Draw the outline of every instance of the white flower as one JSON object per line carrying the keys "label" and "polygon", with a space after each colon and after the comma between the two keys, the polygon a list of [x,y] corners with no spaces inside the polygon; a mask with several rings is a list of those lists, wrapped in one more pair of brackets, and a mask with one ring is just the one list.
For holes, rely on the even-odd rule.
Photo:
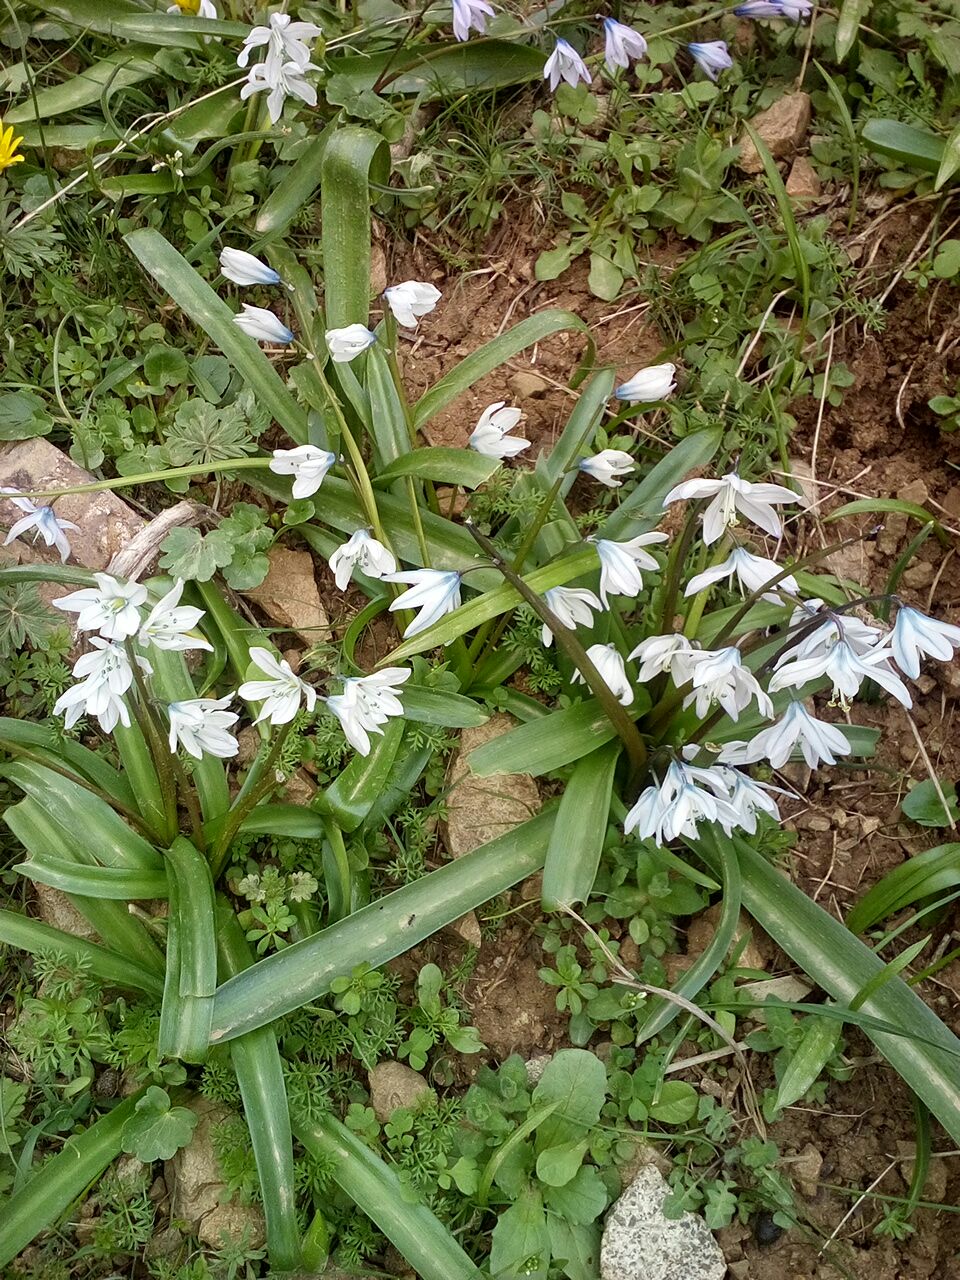
{"label": "white flower", "polygon": [[714,651],[702,651],[691,658],[693,691],[684,700],[684,708],[694,704],[697,716],[703,719],[717,702],[734,721],[742,711],[755,699],[761,714],[770,718],[774,714],[772,702],[751,672],[743,666],[739,650],[733,646]]}
{"label": "white flower", "polygon": [[241,286],[262,285],[272,285],[280,282],[280,274],[252,254],[245,251],[226,247],[221,252],[219,260],[222,274],[229,280]]}
{"label": "white flower", "polygon": [[890,638],[894,659],[904,673],[914,679],[920,675],[920,656],[926,655],[941,661],[950,661],[954,650],[960,646],[960,627],[929,617],[909,606],[900,606]]}
{"label": "white flower", "polygon": [[383,293],[391,312],[399,325],[408,328],[416,328],[420,318],[432,312],[441,297],[441,293],[433,284],[411,280],[388,288]]}
{"label": "white flower", "polygon": [[334,551],[329,560],[329,566],[334,575],[338,589],[344,591],[352,578],[354,570],[359,570],[370,578],[379,579],[396,571],[397,565],[392,553],[365,529],[357,529],[348,540]]}
{"label": "white flower", "polygon": [[275,449],[268,469],[275,474],[295,476],[291,494],[295,500],[309,497],[318,491],[324,478],[337,459],[335,454],[312,445],[302,445],[292,449]]}
{"label": "white flower", "polygon": [[141,620],[139,607],[146,602],[148,593],[145,587],[137,583],[122,582],[105,573],[94,573],[97,588],[84,588],[53,601],[54,608],[77,613],[76,628],[83,631],[97,630],[105,639],[121,641],[138,632]]}
{"label": "white flower", "polygon": [[[54,714],[64,713],[65,728],[71,728],[83,714],[96,716],[104,733],[111,733],[118,722],[129,728],[131,721],[123,696],[129,689],[133,681],[133,669],[128,655],[123,645],[95,637],[91,641],[93,649],[80,657],[74,665],[73,674],[79,682],[67,689],[58,699],[53,708]],[[148,675],[153,672],[145,658],[137,657],[137,662]]]}
{"label": "white flower", "polygon": [[557,38],[554,51],[546,61],[543,72],[543,78],[549,80],[549,89],[554,92],[562,79],[571,87],[575,87],[580,80],[591,84],[591,76],[583,59],[567,41],[561,38]]}
{"label": "white flower", "polygon": [[507,438],[507,434],[517,426],[522,416],[521,410],[512,407],[506,409],[504,400],[490,405],[485,409],[469,438],[469,446],[483,456],[502,459],[506,457],[513,457],[529,447],[529,441],[521,438]]}
{"label": "white flower", "polygon": [[267,110],[271,123],[277,123],[282,115],[284,103],[288,97],[294,97],[310,106],[317,106],[317,88],[305,79],[307,73],[321,70],[310,62],[303,64],[293,61],[273,65],[268,56],[267,60],[252,67],[240,94],[241,99],[245,99],[258,92],[268,89]]}
{"label": "white flower", "polygon": [[401,716],[404,710],[398,694],[399,688],[413,673],[408,669],[391,666],[371,676],[345,679],[342,694],[327,698],[327,704],[337,717],[349,743],[363,756],[369,755],[371,747],[369,735],[373,733],[382,734],[382,726],[390,717]]}
{"label": "white flower", "polygon": [[666,541],[669,535],[658,532],[650,532],[624,542],[592,537],[586,540],[594,542],[601,562],[600,597],[605,607],[611,594],[635,598],[643,588],[642,570],[657,571],[659,566],[656,560],[642,548]]}
{"label": "white flower", "polygon": [[446,571],[427,569],[418,569],[385,574],[383,580],[414,584],[391,604],[390,611],[420,609],[419,613],[404,631],[403,638],[409,638],[425,630],[447,613],[457,609],[461,602],[461,574],[456,571]]}
{"label": "white flower", "polygon": [[328,330],[324,336],[331,357],[335,363],[348,363],[358,356],[376,341],[375,334],[361,324],[355,323],[343,328]]}
{"label": "white flower", "polygon": [[670,362],[642,369],[626,382],[617,387],[614,394],[619,399],[633,403],[645,403],[663,400],[675,390],[676,386],[675,376],[676,366]]}
{"label": "white flower", "polygon": [[306,41],[311,41],[322,34],[322,28],[313,23],[293,21],[288,14],[276,12],[270,15],[269,26],[258,26],[251,29],[237,58],[237,65],[241,68],[246,68],[252,49],[267,45],[266,65],[277,66],[290,62],[306,67],[311,57]]}
{"label": "white flower", "polygon": [[757,484],[742,480],[733,472],[717,480],[697,479],[684,482],[672,489],[663,500],[664,507],[675,501],[689,499],[713,498],[703,517],[703,540],[709,545],[718,540],[727,527],[736,525],[738,512],[773,536],[778,537],[781,532],[780,520],[773,508],[777,505],[802,502],[797,494],[783,486],[766,483]]}
{"label": "white flower", "polygon": [[65,563],[71,554],[71,548],[63,530],[79,531],[79,526],[72,522],[57,517],[50,506],[36,506],[30,499],[20,496],[17,490],[1,487],[0,493],[8,495],[17,508],[26,513],[11,526],[3,545],[7,545],[30,530],[34,530],[34,544],[41,536],[47,548],[55,546],[61,557],[61,562]]}
{"label": "white flower", "polygon": [[196,628],[205,611],[193,606],[180,606],[179,602],[184,589],[184,580],[177,579],[170,591],[166,593],[154,607],[140,629],[138,639],[141,645],[146,646],[152,643],[159,649],[181,651],[201,649],[212,651],[213,646],[201,637],[188,634]]}
{"label": "white flower", "polygon": [[724,769],[730,783],[729,806],[733,813],[733,820],[722,811],[718,819],[729,836],[734,828],[740,828],[752,834],[757,830],[756,813],[762,810],[778,822],[780,818],[779,809],[771,793],[771,788],[734,769]]}
{"label": "white flower", "polygon": [[605,51],[605,61],[611,72],[617,68],[627,68],[631,59],[639,59],[645,56],[647,49],[647,42],[641,34],[629,26],[608,17],[604,21]]}
{"label": "white flower", "polygon": [[886,635],[879,627],[868,623],[850,613],[831,615],[825,608],[823,600],[817,598],[801,602],[791,615],[790,624],[791,631],[805,629],[822,614],[824,620],[805,635],[801,642],[785,652],[778,661],[778,666],[793,658],[806,658],[824,655],[842,638],[858,656],[869,653],[881,646],[886,646]]}
{"label": "white flower", "polygon": [[239,687],[239,696],[249,701],[263,703],[261,710],[254,723],[269,719],[274,726],[289,723],[297,714],[302,696],[306,703],[307,710],[313,711],[317,697],[316,690],[296,676],[286,659],[278,659],[263,647],[252,647],[249,652],[250,661],[267,676],[266,680],[247,681]]}
{"label": "white flower", "polygon": [[284,345],[291,343],[294,339],[294,333],[277,318],[270,310],[243,303],[243,311],[233,316],[233,323],[256,341]]}
{"label": "white flower", "polygon": [[623,482],[616,477],[627,474],[635,469],[635,464],[631,456],[623,450],[605,449],[594,455],[581,459],[578,465],[578,469],[607,487],[621,487]]}
{"label": "white flower", "polygon": [[[685,598],[691,596],[724,579],[729,582],[735,574],[743,592],[751,595],[759,591],[782,571],[780,566],[770,559],[755,555],[738,546],[722,564],[714,566],[693,577],[684,591]],[[791,574],[780,580],[775,590],[763,592],[761,599],[778,604],[782,603],[780,589],[794,596],[800,590],[796,580]]]}
{"label": "white flower", "polygon": [[762,730],[747,742],[728,742],[721,751],[718,760],[725,764],[745,765],[767,760],[775,768],[781,768],[791,757],[798,746],[808,767],[814,769],[820,762],[834,766],[837,756],[849,754],[853,748],[844,733],[834,725],[811,715],[800,701],[792,701],[781,718],[774,724]]}
{"label": "white flower", "polygon": [[223,710],[230,704],[233,694],[219,699],[199,698],[170,703],[168,707],[170,726],[168,742],[171,753],[176,751],[179,743],[191,757],[200,760],[204,753],[223,759],[230,758],[237,754],[239,747],[236,737],[227,730],[239,720],[238,714]]}
{"label": "white flower", "polygon": [[[625,668],[624,661],[614,644],[593,644],[586,651],[587,655],[597,669],[605,684],[624,706],[628,706],[634,701],[634,693]],[[573,679],[582,683],[587,683],[583,675],[579,670],[574,672]]]}
{"label": "white flower", "polygon": [[470,30],[474,29],[481,34],[485,33],[488,18],[493,16],[495,11],[485,0],[452,0],[453,14],[453,29],[456,40],[465,42],[469,37]]}
{"label": "white flower", "polygon": [[711,80],[716,80],[720,72],[733,67],[733,61],[728,51],[725,41],[713,41],[700,43],[688,43],[687,48],[695,62]]}
{"label": "white flower", "polygon": [[812,0],[744,0],[744,3],[738,4],[733,11],[736,16],[751,19],[782,19],[790,21],[799,22],[812,12]]}
{"label": "white flower", "polygon": [[644,684],[665,671],[669,673],[675,685],[680,686],[691,680],[695,663],[702,651],[694,645],[681,632],[666,635],[652,636],[641,642],[628,656],[631,660],[640,659],[641,664],[638,674],[638,681]]}
{"label": "white flower", "polygon": [[[665,845],[680,836],[695,838],[699,821],[735,823],[738,816],[724,797],[729,794],[724,772],[696,768],[674,761],[670,765],[660,786],[647,787],[627,814],[624,823],[625,834],[635,831],[642,838],[651,838],[659,845]],[[705,784],[706,790],[697,783]]]}
{"label": "white flower", "polygon": [[834,695],[844,706],[855,695],[864,679],[872,679],[908,708],[913,704],[907,688],[889,665],[890,650],[882,647],[866,653],[858,653],[846,639],[840,639],[826,650],[805,658],[792,651],[781,658],[769,682],[770,692],[789,687],[798,687],[826,675],[832,682]]}
{"label": "white flower", "polygon": [[[578,625],[591,626],[593,622],[593,611],[600,611],[605,607],[591,590],[558,586],[544,592],[544,602],[564,628],[574,630]],[[551,647],[553,640],[553,634],[549,626],[544,622],[541,632],[542,643],[546,647]]]}

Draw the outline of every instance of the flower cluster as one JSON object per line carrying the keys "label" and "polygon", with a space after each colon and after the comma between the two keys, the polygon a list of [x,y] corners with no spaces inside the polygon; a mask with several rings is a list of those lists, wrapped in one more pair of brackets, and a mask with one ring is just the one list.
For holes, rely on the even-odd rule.
{"label": "flower cluster", "polygon": [[237,58],[237,65],[242,69],[247,68],[252,51],[266,47],[265,58],[251,67],[240,96],[245,99],[258,92],[268,91],[267,109],[271,124],[280,120],[286,99],[291,96],[311,106],[317,105],[317,89],[306,78],[308,73],[321,70],[310,61],[310,42],[322,35],[322,29],[314,23],[293,21],[288,14],[275,12],[269,16],[269,25],[253,27],[248,34]]}
{"label": "flower cluster", "polygon": [[[76,682],[59,697],[53,711],[64,716],[65,727],[72,728],[83,715],[95,716],[105,734],[132,723],[127,699],[134,684],[154,675],[149,649],[183,651],[213,648],[197,629],[204,615],[203,609],[180,603],[185,583],[179,579],[147,612],[148,590],[142,584],[122,581],[106,573],[95,573],[95,584],[54,600],[56,608],[75,615],[77,630],[93,633],[90,650],[80,656],[72,669]],[[397,690],[412,674],[408,669],[392,668],[372,676],[346,679],[342,694],[322,699],[339,720],[348,741],[364,756],[370,752],[370,733],[383,733],[382,725],[391,717],[404,714]],[[208,755],[226,759],[237,755],[239,744],[231,729],[241,717],[229,709],[234,693],[218,698],[193,698],[165,704],[169,751],[182,749],[196,760]],[[248,651],[253,677],[240,685],[238,696],[260,708],[253,723],[269,722],[273,727],[291,724],[302,706],[313,712],[321,695],[294,672],[288,661],[256,645]],[[378,556],[367,546],[365,563],[369,572]]]}

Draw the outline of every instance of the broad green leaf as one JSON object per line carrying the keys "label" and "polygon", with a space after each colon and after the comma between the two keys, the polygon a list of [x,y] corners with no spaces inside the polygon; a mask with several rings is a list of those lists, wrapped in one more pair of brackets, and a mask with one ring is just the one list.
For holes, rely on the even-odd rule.
{"label": "broad green leaf", "polygon": [[938,173],[944,157],[945,141],[943,137],[893,119],[871,119],[864,125],[861,136],[869,148],[895,160],[901,165],[934,174]]}
{"label": "broad green leaf", "polygon": [[536,1164],[536,1173],[539,1180],[543,1183],[553,1187],[560,1187],[571,1181],[581,1166],[589,1144],[587,1138],[577,1141],[545,1148],[538,1156]]}
{"label": "broad green leaf", "polygon": [[31,722],[0,717],[0,747],[15,754],[22,750],[43,750],[54,753],[61,763],[92,783],[102,791],[130,808],[135,807],[135,798],[128,784],[121,774],[100,755],[62,735],[52,727]]}
{"label": "broad green leaf", "polygon": [[324,834],[324,821],[321,814],[303,806],[284,803],[258,804],[243,821],[240,828],[243,833],[254,835],[273,835],[282,837],[306,839],[322,839]]}
{"label": "broad green leaf", "polygon": [[217,992],[212,1039],[215,1043],[233,1038],[312,1001],[329,989],[329,983],[337,976],[348,975],[361,962],[377,968],[542,867],[554,814],[541,814],[503,836],[389,894],[318,934],[266,958],[221,986]]}
{"label": "broad green leaf", "polygon": [[[232,1040],[230,1048],[231,1060],[236,1075],[256,1161],[264,1210],[270,1268],[277,1273],[297,1270],[300,1265],[300,1246],[296,1207],[291,1124],[282,1067],[275,1034],[272,1028],[264,1027]],[[222,977],[227,978],[252,965],[252,956],[230,903],[222,896],[217,902],[217,945]]]}
{"label": "broad green leaf", "polygon": [[590,1164],[580,1168],[572,1180],[561,1187],[550,1187],[544,1190],[544,1198],[547,1208],[567,1223],[586,1225],[596,1220],[607,1206],[608,1194],[598,1169]]}
{"label": "broad green leaf", "polygon": [[510,1207],[500,1214],[491,1236],[490,1269],[494,1277],[532,1276],[538,1279],[546,1276],[549,1256],[549,1240],[542,1198],[538,1191],[528,1187]]}
{"label": "broad green leaf", "polygon": [[548,1063],[533,1093],[533,1101],[538,1104],[557,1102],[559,1107],[539,1128],[537,1134],[537,1149],[541,1152],[551,1146],[568,1142],[580,1136],[582,1127],[596,1125],[607,1094],[607,1079],[605,1067],[595,1054],[583,1049],[572,1048],[560,1050]]}
{"label": "broad green leaf", "polygon": [[307,441],[306,415],[285,386],[280,376],[258,344],[233,322],[234,312],[200,276],[181,254],[156,229],[144,228],[128,233],[123,239],[144,268],[177,305],[220,349],[254,394],[256,399],[299,445]]}
{"label": "broad green leaf", "polygon": [[3,112],[4,126],[41,121],[97,103],[106,92],[113,93],[139,83],[158,72],[149,50],[133,47],[121,50],[84,68],[82,72],[62,82],[28,95],[20,106]]}
{"label": "broad green leaf", "polygon": [[292,221],[312,198],[320,183],[322,158],[327,144],[336,127],[331,123],[312,139],[267,197],[258,207],[254,223],[255,234],[267,241],[283,234]]}
{"label": "broad green leaf", "polygon": [[663,519],[663,497],[691,471],[704,466],[712,460],[720,446],[722,435],[721,429],[705,429],[686,437],[671,449],[642,479],[599,530],[601,537],[616,540],[627,540],[653,528]]}
{"label": "broad green leaf", "polygon": [[330,329],[368,323],[370,291],[371,184],[386,186],[390,170],[390,154],[385,140],[372,130],[353,124],[341,125],[330,137],[321,157],[321,216],[326,324]]}
{"label": "broad green leaf", "polygon": [[860,499],[844,505],[824,517],[825,523],[858,514],[876,515],[890,513],[904,514],[915,518],[922,524],[932,523],[940,528],[937,518],[923,506],[900,499]]}
{"label": "broad green leaf", "polygon": [[960,884],[960,843],[948,843],[923,852],[908,859],[886,875],[859,900],[848,914],[846,923],[851,932],[859,934],[907,906]]}
{"label": "broad green leaf", "polygon": [[595,1280],[599,1273],[599,1265],[601,1237],[599,1226],[569,1222],[554,1213],[548,1216],[547,1223],[552,1256],[556,1260],[563,1260],[563,1273],[570,1280]]}
{"label": "broad green leaf", "polygon": [[323,803],[344,832],[354,831],[364,819],[380,795],[398,752],[404,731],[404,720],[397,718],[388,721],[381,735],[371,737],[372,749],[367,756],[356,755],[324,794]]}
{"label": "broad green leaf", "polygon": [[459,362],[420,398],[413,410],[415,425],[421,429],[439,412],[480,379],[504,364],[526,348],[540,342],[561,331],[572,330],[584,333],[588,338],[588,362],[593,363],[593,342],[583,321],[573,313],[552,309],[536,313],[485,344]]}
{"label": "broad green leaf", "polygon": [[33,881],[51,886],[69,894],[127,901],[165,898],[167,893],[167,877],[165,872],[112,867],[86,866],[43,852],[32,854],[29,861],[17,864],[13,869]]}
{"label": "broad green leaf", "polygon": [[684,1081],[674,1080],[665,1080],[655,1101],[651,1102],[648,1109],[651,1117],[661,1123],[674,1126],[684,1124],[696,1114],[699,1095],[692,1085]]}
{"label": "broad green leaf", "polygon": [[943,156],[935,179],[934,190],[939,191],[960,169],[960,125],[957,125],[944,143]]}
{"label": "broad green leaf", "polygon": [[381,91],[386,94],[416,95],[424,102],[436,97],[459,95],[466,90],[494,89],[541,79],[544,60],[539,50],[516,42],[487,38],[466,44],[430,45],[422,55],[416,46],[401,51],[398,57],[395,52],[343,56],[330,59],[330,71],[349,79],[357,89],[372,89],[387,71],[388,77]]}
{"label": "broad green leaf", "polygon": [[141,992],[157,999],[162,993],[163,979],[137,960],[12,911],[0,910],[0,942],[33,954],[57,952],[86,967],[93,976],[108,985]]}
{"label": "broad green leaf", "polygon": [[196,1112],[181,1106],[171,1107],[169,1095],[159,1086],[150,1086],[136,1102],[134,1113],[125,1122],[122,1131],[122,1150],[146,1164],[159,1160],[169,1160],[178,1151],[189,1143],[198,1121]]}
{"label": "broad green leaf", "polygon": [[473,699],[446,691],[408,684],[404,684],[401,695],[405,719],[416,722],[454,728],[478,727],[486,722],[490,716]]}
{"label": "broad green leaf", "polygon": [[179,987],[181,995],[206,996],[213,995],[217,987],[216,925],[214,919],[214,890],[208,862],[191,842],[179,836],[167,852],[166,861],[170,877],[176,880],[180,931],[180,962]]}
{"label": "broad green leaf", "polygon": [[438,481],[473,489],[484,483],[502,465],[499,459],[486,457],[467,449],[440,447],[424,447],[408,453],[392,462],[382,469],[376,478],[376,484],[385,484],[405,476]]}
{"label": "broad green leaf", "polygon": [[[359,413],[371,437],[374,447],[377,478],[381,478],[385,469],[397,465],[409,466],[412,460],[430,449],[419,448],[412,453],[411,433],[408,428],[403,406],[382,345],[378,342],[372,345],[366,354],[365,376]],[[350,386],[346,371],[338,370],[339,380],[346,390]],[[354,393],[350,398],[356,409],[359,399]]]}
{"label": "broad green leaf", "polygon": [[[741,867],[744,906],[760,925],[809,977],[841,1004],[849,1004],[868,980],[885,967],[884,962],[740,838],[732,838]],[[911,987],[898,977],[892,978],[866,1002],[862,1011],[906,1032],[900,1035],[864,1028],[882,1054],[940,1121],[956,1143],[960,1141],[960,1042]]]}
{"label": "broad green leaf", "polygon": [[901,806],[903,814],[920,825],[928,827],[945,827],[960,817],[955,786],[944,779],[940,784],[940,790],[948,807],[945,808],[932,779],[927,779],[914,786],[904,799]]}
{"label": "broad green leaf", "polygon": [[307,1118],[296,1114],[293,1127],[298,1140],[362,1212],[366,1214],[393,1244],[422,1280],[481,1280],[481,1274],[451,1233],[423,1203],[413,1198],[391,1167],[377,1156],[368,1146],[331,1115]]}
{"label": "broad green leaf", "polygon": [[523,772],[535,777],[552,772],[586,756],[616,737],[616,733],[599,704],[592,699],[551,713],[547,716],[515,727],[492,742],[472,751],[468,759],[471,770],[480,776],[490,776],[494,774]]}
{"label": "broad green leaf", "polygon": [[777,1113],[801,1100],[817,1080],[836,1048],[842,1031],[842,1024],[837,1021],[813,1017],[807,1021],[802,1040],[792,1054],[779,1084],[773,1107]]}
{"label": "broad green leaf", "polygon": [[619,741],[612,741],[580,760],[575,767],[561,798],[557,821],[547,852],[543,875],[542,906],[545,911],[554,911],[587,901],[595,880],[606,834],[614,775],[621,748]]}
{"label": "broad green leaf", "polygon": [[615,370],[600,368],[584,387],[560,436],[546,457],[537,458],[536,473],[541,478],[545,490],[549,488],[561,474],[568,472],[560,492],[570,489],[578,474],[573,468],[581,455],[588,451],[594,431],[601,421],[604,409],[612,394],[616,380]]}
{"label": "broad green leaf", "polygon": [[4,1202],[0,1233],[0,1268],[5,1268],[36,1236],[59,1220],[120,1153],[124,1126],[135,1110],[140,1095],[135,1095],[122,1101],[108,1113],[68,1139],[57,1154],[50,1156],[23,1187]]}
{"label": "broad green leaf", "polygon": [[[214,1000],[209,991],[216,985],[216,931],[213,919],[211,875],[206,863],[201,873],[198,864],[199,852],[181,837],[168,854],[170,869],[168,893],[169,906],[166,953],[166,969],[158,1037],[159,1052],[164,1056],[180,1058],[188,1062],[203,1062],[207,1055]],[[190,881],[193,873],[200,874],[196,894]]]}
{"label": "broad green leaf", "polygon": [[835,53],[838,62],[843,62],[858,37],[860,23],[869,13],[872,6],[872,0],[842,0],[838,17],[835,38]]}

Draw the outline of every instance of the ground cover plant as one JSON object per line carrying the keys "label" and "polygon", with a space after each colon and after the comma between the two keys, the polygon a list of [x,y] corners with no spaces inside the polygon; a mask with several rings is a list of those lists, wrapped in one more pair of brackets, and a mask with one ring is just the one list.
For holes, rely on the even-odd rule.
{"label": "ground cover plant", "polygon": [[[956,687],[953,543],[959,502],[946,479],[956,415],[956,44],[960,12],[910,3],[643,5],[600,19],[583,9],[372,5],[260,10],[203,2],[157,9],[112,2],[9,8],[1,23],[0,237],[5,365],[0,398],[6,561],[0,571],[5,1001],[0,1106],[0,1260],[11,1276],[401,1274],[435,1277],[618,1276],[613,1207],[635,1177],[656,1181],[667,1221],[698,1214],[705,1267],[742,1275],[947,1274],[956,1245],[943,1157],[960,1139],[960,1043],[955,1034],[956,768],[946,742]],[[858,1117],[869,1092],[900,1148],[889,1166],[860,1168]],[[876,421],[918,443],[914,474],[877,467]],[[906,855],[843,875],[882,826],[880,793]],[[214,1201],[188,1212],[186,1162],[204,1144],[213,1151]],[[785,140],[758,114],[788,99],[806,122]],[[808,168],[828,199],[792,187],[813,107]],[[540,1032],[510,1021],[528,978]],[[132,521],[98,561],[90,550],[108,521]],[[862,357],[884,341],[893,388]],[[414,1090],[382,1098],[383,1067]],[[276,569],[307,557],[309,587]],[[870,234],[897,225],[891,262]]]}

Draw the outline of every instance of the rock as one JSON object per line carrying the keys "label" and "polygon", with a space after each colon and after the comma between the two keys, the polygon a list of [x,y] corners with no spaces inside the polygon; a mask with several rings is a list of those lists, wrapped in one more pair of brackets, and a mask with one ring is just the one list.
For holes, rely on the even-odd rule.
{"label": "rock", "polygon": [[902,580],[905,586],[912,589],[920,589],[931,585],[935,576],[935,570],[933,565],[924,561],[915,561],[904,572]]}
{"label": "rock", "polygon": [[797,200],[814,199],[820,197],[822,190],[822,185],[819,175],[810,160],[805,157],[799,156],[794,160],[785,184],[787,195]]}
{"label": "rock", "polygon": [[[50,500],[56,515],[79,526],[77,530],[67,531],[72,553],[69,562],[97,571],[106,570],[111,561],[145,526],[145,521],[121,499],[108,490],[94,493],[70,494]],[[23,492],[36,492],[48,488],[64,488],[90,483],[97,478],[75,464],[57,448],[41,437],[9,445],[0,455],[0,487],[10,487]],[[15,544],[21,563],[59,563],[61,558],[55,548],[46,548],[42,541],[34,545],[29,534]],[[10,500],[0,495],[0,521],[9,526],[23,514]],[[41,584],[40,594],[49,603],[76,588],[66,584]]]}
{"label": "rock", "polygon": [[189,1143],[165,1163],[165,1177],[171,1192],[171,1220],[183,1223],[189,1232],[205,1243],[220,1246],[224,1232],[237,1241],[248,1236],[255,1248],[266,1238],[262,1212],[257,1206],[246,1206],[225,1201],[226,1190],[213,1143],[213,1134],[216,1128],[232,1118],[233,1113],[226,1107],[201,1098],[191,1106],[200,1118]]}
{"label": "rock", "polygon": [[[751,122],[752,128],[766,145],[774,159],[790,157],[804,138],[811,121],[811,98],[804,91],[785,95],[766,110],[758,114]],[[764,168],[759,153],[749,135],[745,134],[741,140],[738,167],[745,173],[760,174]]]}
{"label": "rock", "polygon": [[419,1073],[402,1063],[394,1061],[383,1061],[369,1071],[368,1078],[372,1108],[380,1123],[388,1121],[395,1110],[401,1107],[413,1107],[427,1094],[433,1095],[433,1090]]}
{"label": "rock", "polygon": [[199,1241],[213,1248],[220,1248],[225,1244],[244,1243],[253,1250],[262,1246],[265,1240],[265,1224],[262,1211],[258,1206],[233,1203],[219,1205],[204,1216],[196,1232]]}
{"label": "rock", "polygon": [[672,1161],[655,1145],[637,1141],[634,1145],[632,1153],[623,1161],[616,1164],[622,1187],[628,1187],[632,1185],[641,1171],[651,1164],[666,1178],[672,1170]]}
{"label": "rock", "polygon": [[810,1200],[818,1194],[820,1175],[824,1160],[821,1152],[811,1143],[807,1143],[796,1156],[783,1162],[789,1165],[789,1172],[795,1181],[801,1194]]}
{"label": "rock", "polygon": [[532,371],[523,371],[512,373],[507,380],[507,384],[510,390],[517,400],[542,398],[549,389],[550,384],[544,377]]}
{"label": "rock", "polygon": [[73,905],[64,892],[39,882],[34,882],[34,890],[37,901],[38,914],[45,923],[59,929],[64,932],[83,939],[99,941],[99,936],[89,923]]}
{"label": "rock", "polygon": [[[767,957],[759,944],[761,937],[760,928],[741,911],[730,951],[735,951],[743,938],[748,937],[737,962],[737,967],[764,970],[767,964]],[[704,952],[712,939],[721,913],[722,905],[718,902],[692,920],[687,932],[686,960],[694,959]]]}
{"label": "rock", "polygon": [[536,814],[541,804],[537,783],[526,774],[498,774],[483,778],[474,774],[466,761],[470,752],[507,732],[514,724],[512,717],[498,713],[481,726],[462,731],[459,747],[448,768],[447,781],[446,819],[443,827],[448,851],[452,857],[457,858],[510,831]]}
{"label": "rock", "polygon": [[[948,1169],[944,1159],[934,1157],[929,1160],[927,1175],[922,1190],[922,1198],[933,1203],[944,1203],[947,1195]],[[916,1152],[916,1142],[897,1139],[897,1153],[901,1160],[900,1169],[901,1176],[908,1187],[912,1181]]]}
{"label": "rock", "polygon": [[546,1068],[553,1058],[553,1054],[538,1054],[526,1060],[525,1067],[527,1078],[532,1089],[540,1082]]}
{"label": "rock", "polygon": [[444,932],[458,938],[469,946],[478,949],[482,946],[482,935],[479,921],[474,911],[470,911],[444,927]]}
{"label": "rock", "polygon": [[603,1229],[600,1267],[602,1280],[722,1280],[726,1274],[726,1262],[717,1242],[701,1217],[685,1212],[678,1220],[669,1220],[663,1215],[662,1206],[669,1189],[663,1177],[654,1165],[647,1163],[609,1211]]}
{"label": "rock", "polygon": [[792,975],[786,975],[781,977],[755,982],[743,983],[738,987],[738,991],[752,996],[761,1004],[770,997],[775,997],[787,1003],[803,1002],[812,989],[811,985]]}
{"label": "rock", "polygon": [[267,616],[282,627],[294,631],[311,646],[329,638],[329,622],[321,601],[314,575],[313,557],[309,552],[291,550],[281,547],[273,547],[269,553],[270,569],[262,585],[242,593],[261,608]]}
{"label": "rock", "polygon": [[901,501],[913,503],[920,506],[926,506],[930,499],[929,489],[925,481],[919,478],[897,489],[897,496]]}

